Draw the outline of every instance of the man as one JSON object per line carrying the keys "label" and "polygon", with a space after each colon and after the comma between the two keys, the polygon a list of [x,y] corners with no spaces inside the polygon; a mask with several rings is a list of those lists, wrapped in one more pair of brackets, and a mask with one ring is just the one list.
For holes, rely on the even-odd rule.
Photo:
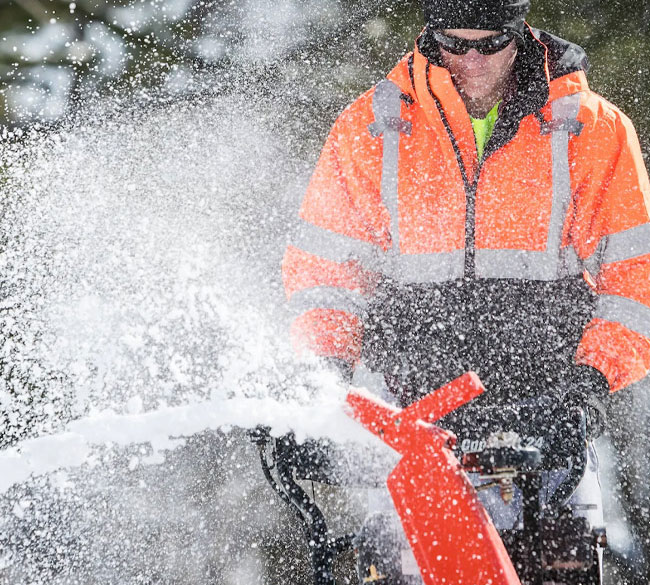
{"label": "man", "polygon": [[511,404],[558,392],[568,406],[578,406],[589,412],[590,436],[598,434],[606,396],[644,379],[650,369],[650,186],[634,128],[621,112],[589,89],[586,77],[586,58],[581,48],[527,25],[528,0],[424,0],[426,24],[413,49],[384,80],[353,103],[338,118],[328,138],[301,207],[302,229],[295,243],[288,248],[282,265],[286,292],[297,316],[291,331],[296,344],[338,364],[346,373],[380,372],[390,393],[405,405],[469,370],[477,372],[488,390],[480,400],[487,405]]}

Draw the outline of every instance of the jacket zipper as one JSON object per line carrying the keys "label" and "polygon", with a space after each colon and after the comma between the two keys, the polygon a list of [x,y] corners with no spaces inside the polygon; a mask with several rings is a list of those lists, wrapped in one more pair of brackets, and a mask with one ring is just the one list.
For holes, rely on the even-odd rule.
{"label": "jacket zipper", "polygon": [[474,280],[476,276],[475,263],[475,220],[476,194],[481,170],[483,165],[483,161],[478,161],[478,167],[473,182],[469,180],[460,149],[445,113],[439,100],[432,90],[429,77],[430,67],[430,63],[427,63],[426,72],[426,78],[428,91],[435,103],[452,145],[464,185],[466,197],[465,240],[464,269],[464,280]]}

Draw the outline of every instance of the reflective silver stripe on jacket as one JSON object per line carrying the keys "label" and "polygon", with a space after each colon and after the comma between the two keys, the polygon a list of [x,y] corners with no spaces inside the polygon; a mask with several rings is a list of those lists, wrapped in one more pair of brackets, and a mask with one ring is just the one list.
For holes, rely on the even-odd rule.
{"label": "reflective silver stripe on jacket", "polygon": [[617,233],[605,237],[606,243],[602,260],[602,263],[611,263],[626,260],[645,255],[650,254],[650,222],[636,227]]}
{"label": "reflective silver stripe on jacket", "polygon": [[574,247],[572,246],[561,248],[561,262],[564,268],[566,275],[577,275],[582,273],[585,268],[594,276],[597,272],[597,268],[595,272],[588,266],[597,265],[599,261],[599,257],[595,254],[589,259],[583,261],[579,257]]}
{"label": "reflective silver stripe on jacket", "polygon": [[[303,251],[323,259],[339,263],[347,262],[352,260],[361,262],[365,267],[376,270],[381,261],[383,252],[378,246],[319,227],[303,220],[291,239],[290,244]],[[365,313],[367,302],[360,292],[341,287],[325,286],[316,286],[300,290],[292,294],[289,304],[290,311],[296,316],[314,309],[327,309],[343,311],[362,317]]]}
{"label": "reflective silver stripe on jacket", "polygon": [[[592,276],[597,276],[600,271],[607,243],[607,238],[602,238],[599,243],[596,250],[592,255],[581,262],[581,263]],[[577,258],[577,253],[574,251],[577,261],[580,262]]]}
{"label": "reflective silver stripe on jacket", "polygon": [[464,250],[458,250],[450,253],[410,254],[393,255],[384,253],[380,247],[321,228],[307,222],[302,222],[299,230],[292,238],[291,245],[305,252],[333,262],[342,263],[352,260],[358,261],[364,268],[381,274],[399,282],[412,283],[441,282],[462,277],[464,264]]}
{"label": "reflective silver stripe on jacket", "polygon": [[303,220],[291,240],[291,245],[301,250],[324,259],[339,263],[355,260],[361,263],[368,269],[377,271],[381,269],[383,258],[383,252],[379,246],[322,228]]}
{"label": "reflective silver stripe on jacket", "polygon": [[396,84],[388,80],[384,80],[377,84],[373,96],[372,106],[375,119],[374,123],[369,126],[369,130],[374,137],[383,136],[383,152],[381,186],[381,192],[382,200],[389,213],[391,220],[390,232],[392,244],[392,250],[393,254],[399,254],[399,225],[398,200],[399,148],[400,134],[410,135],[412,130],[410,122],[401,119],[401,100],[402,92]]}
{"label": "reflective silver stripe on jacket", "polygon": [[624,261],[646,255],[650,255],[650,223],[648,223],[601,238],[596,251],[589,258],[585,259],[582,263],[589,273],[595,276],[599,273],[603,264]]}
{"label": "reflective silver stripe on jacket", "polygon": [[550,281],[572,274],[581,274],[582,267],[574,251],[569,248],[561,248],[563,229],[572,195],[569,156],[569,133],[580,134],[581,126],[577,120],[580,104],[580,93],[555,100],[552,104],[553,120],[543,132],[551,132],[553,195],[551,215],[548,231],[546,251],[476,249],[476,275],[481,278],[511,278]]}
{"label": "reflective silver stripe on jacket", "polygon": [[410,135],[412,130],[411,123],[401,119],[401,91],[397,85],[385,79],[377,85],[373,97],[373,110],[376,121],[368,127],[373,136],[377,137],[383,134],[383,150],[381,192],[382,200],[389,213],[391,219],[390,234],[393,248],[385,256],[383,263],[378,268],[386,276],[399,282],[412,283],[442,282],[462,277],[464,264],[464,249],[447,253],[409,254],[401,254],[399,248],[399,194],[398,190],[399,144],[401,134]]}
{"label": "reflective silver stripe on jacket", "polygon": [[611,295],[601,295],[598,300],[594,318],[599,318],[619,323],[629,329],[650,338],[650,307],[630,299],[623,297]]}
{"label": "reflective silver stripe on jacket", "polygon": [[577,121],[582,95],[578,93],[555,100],[552,104],[553,123],[557,123],[557,129],[552,130],[552,159],[553,199],[546,253],[558,259],[558,278],[563,267],[560,263],[563,230],[572,197],[571,179],[569,155],[569,140],[570,132],[579,136],[582,128]]}
{"label": "reflective silver stripe on jacket", "polygon": [[[547,281],[558,280],[558,268],[560,257],[557,250],[554,256],[548,252],[517,250],[477,250],[477,273],[480,278],[508,278]],[[573,267],[577,275],[583,271],[575,261]],[[572,259],[578,258],[573,253]],[[480,259],[480,274],[479,271],[479,257]]]}
{"label": "reflective silver stripe on jacket", "polygon": [[417,284],[423,284],[429,282],[442,282],[462,278],[464,271],[464,249],[446,253],[414,254],[402,254],[387,258],[382,270],[384,275],[398,282]]}
{"label": "reflective silver stripe on jacket", "polygon": [[301,290],[293,294],[289,302],[289,307],[294,314],[299,315],[313,309],[327,309],[347,312],[362,317],[366,314],[367,300],[357,291],[338,287],[320,286]]}

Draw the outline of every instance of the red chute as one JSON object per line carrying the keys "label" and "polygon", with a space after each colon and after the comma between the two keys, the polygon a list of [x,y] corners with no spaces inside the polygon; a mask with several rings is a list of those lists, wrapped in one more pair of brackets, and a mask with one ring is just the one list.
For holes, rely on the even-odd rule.
{"label": "red chute", "polygon": [[388,487],[417,562],[425,585],[522,585],[499,535],[476,493],[469,479],[451,449],[456,436],[433,425],[435,421],[481,394],[485,390],[476,374],[468,373],[402,410],[390,406],[363,390],[352,390],[347,398],[353,417],[403,456],[388,478]]}

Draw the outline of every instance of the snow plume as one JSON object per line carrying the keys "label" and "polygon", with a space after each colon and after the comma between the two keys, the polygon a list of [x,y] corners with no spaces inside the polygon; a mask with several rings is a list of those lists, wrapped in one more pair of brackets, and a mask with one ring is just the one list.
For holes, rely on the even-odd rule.
{"label": "snow plume", "polygon": [[278,272],[287,232],[285,208],[292,193],[290,161],[276,136],[241,107],[233,115],[230,98],[214,102],[157,109],[148,115],[125,112],[4,150],[6,170],[3,221],[1,332],[3,443],[61,428],[61,423],[105,407],[121,413],[137,402],[144,410],[191,401],[301,392],[302,382],[286,383],[287,368],[294,368],[281,313],[282,298]]}
{"label": "snow plume", "polygon": [[[268,101],[247,101],[215,96],[147,108],[112,106],[58,130],[0,144],[2,195],[0,267],[3,275],[0,302],[0,459],[0,583],[145,582],[242,583],[241,575],[270,570],[265,559],[295,557],[301,532],[263,542],[263,536],[278,531],[277,522],[287,522],[262,476],[254,447],[238,429],[267,423],[277,435],[294,428],[299,435],[357,438],[363,434],[339,409],[344,393],[334,375],[296,360],[286,341],[288,322],[279,272],[281,259],[313,161],[300,161],[300,147],[279,131],[282,113]],[[295,576],[293,563],[272,566]],[[165,459],[163,466],[141,465]]]}

